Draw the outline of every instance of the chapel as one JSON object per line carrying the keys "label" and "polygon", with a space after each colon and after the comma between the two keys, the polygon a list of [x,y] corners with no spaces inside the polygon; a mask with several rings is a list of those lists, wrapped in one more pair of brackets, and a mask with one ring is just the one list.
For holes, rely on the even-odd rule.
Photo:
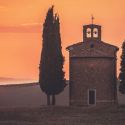
{"label": "chapel", "polygon": [[87,106],[96,105],[109,104],[113,104],[116,102],[117,98],[116,88],[117,76],[117,51],[120,49],[116,46],[112,45],[107,42],[102,41],[101,27],[102,26],[91,23],[93,24],[85,25],[83,27],[83,38],[82,42],[79,42],[75,44],[71,45],[66,48],[69,52],[69,95],[70,105],[79,106]]}

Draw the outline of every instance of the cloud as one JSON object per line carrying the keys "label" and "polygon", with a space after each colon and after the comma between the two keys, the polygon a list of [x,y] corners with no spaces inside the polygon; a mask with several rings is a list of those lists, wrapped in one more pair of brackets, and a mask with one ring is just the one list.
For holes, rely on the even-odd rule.
{"label": "cloud", "polygon": [[28,25],[24,24],[26,25],[22,24],[24,25],[14,26],[0,26],[0,32],[5,32],[3,33],[7,32],[5,33],[10,32],[21,32],[19,33],[24,32],[30,33],[35,32],[36,32],[40,33],[41,31],[41,25],[39,24],[40,25],[36,24],[38,25],[32,25],[26,24]]}
{"label": "cloud", "polygon": [[5,6],[0,6],[0,10],[1,9],[5,8]]}
{"label": "cloud", "polygon": [[25,23],[15,26],[0,26],[0,32],[5,32],[3,33],[8,32],[19,32],[22,33],[20,32],[34,33],[32,32],[37,33],[37,32],[40,33],[42,28],[42,27],[41,23],[40,23],[34,22],[36,23]]}
{"label": "cloud", "polygon": [[7,10],[7,7],[5,6],[0,5],[0,10]]}
{"label": "cloud", "polygon": [[21,24],[21,26],[41,26],[41,23],[23,23],[25,24]]}

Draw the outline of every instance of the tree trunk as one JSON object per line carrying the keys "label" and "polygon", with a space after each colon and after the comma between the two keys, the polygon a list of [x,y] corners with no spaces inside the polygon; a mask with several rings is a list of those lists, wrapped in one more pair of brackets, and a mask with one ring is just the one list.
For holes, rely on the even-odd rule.
{"label": "tree trunk", "polygon": [[50,105],[50,95],[47,95],[47,105]]}
{"label": "tree trunk", "polygon": [[52,105],[55,105],[56,102],[55,95],[52,95]]}

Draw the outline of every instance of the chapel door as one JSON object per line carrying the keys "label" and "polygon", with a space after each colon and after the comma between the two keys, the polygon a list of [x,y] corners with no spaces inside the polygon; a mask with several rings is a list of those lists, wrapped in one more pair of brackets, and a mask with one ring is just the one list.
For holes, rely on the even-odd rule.
{"label": "chapel door", "polygon": [[94,88],[93,90],[89,90],[88,93],[88,104],[91,105],[95,105],[96,103],[96,90]]}

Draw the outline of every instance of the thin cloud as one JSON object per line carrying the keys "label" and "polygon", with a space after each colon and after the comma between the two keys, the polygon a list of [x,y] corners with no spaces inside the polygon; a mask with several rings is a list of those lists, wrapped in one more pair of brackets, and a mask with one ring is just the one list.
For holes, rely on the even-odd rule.
{"label": "thin cloud", "polygon": [[19,26],[0,26],[0,32],[5,32],[3,33],[7,32],[5,33],[10,32],[16,32],[14,33],[19,32],[21,32],[19,33],[24,32],[30,33],[31,32],[36,32],[40,33],[41,31],[41,26],[39,25],[21,25]]}
{"label": "thin cloud", "polygon": [[0,6],[0,10],[1,9],[5,8],[5,6]]}
{"label": "thin cloud", "polygon": [[5,6],[1,6],[0,4],[0,10],[7,10],[7,7]]}
{"label": "thin cloud", "polygon": [[25,24],[21,24],[21,26],[37,26],[42,24],[40,23],[23,23]]}

